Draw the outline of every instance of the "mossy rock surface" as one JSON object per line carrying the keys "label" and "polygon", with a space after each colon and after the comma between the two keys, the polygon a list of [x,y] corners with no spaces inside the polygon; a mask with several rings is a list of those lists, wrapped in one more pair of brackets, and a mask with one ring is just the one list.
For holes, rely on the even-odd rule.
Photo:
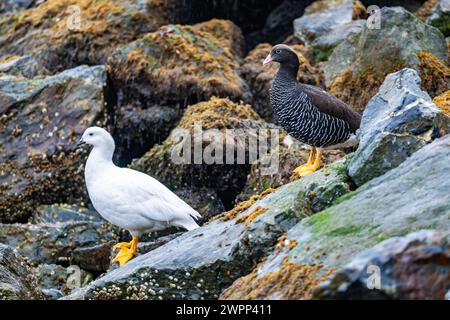
{"label": "mossy rock surface", "polygon": [[439,29],[446,37],[450,36],[450,1],[446,0],[439,0],[434,7],[432,11],[430,16],[427,18],[426,22],[431,25]]}
{"label": "mossy rock surface", "polygon": [[200,228],[184,234],[158,248],[132,260],[124,266],[108,273],[69,298],[104,299],[217,299],[222,290],[231,284],[235,279],[250,272],[261,259],[273,250],[281,236],[298,221],[311,214],[314,203],[321,203],[325,206],[330,205],[337,198],[348,191],[345,170],[339,170],[336,166],[322,170],[305,178],[286,185],[273,192],[262,197],[244,210],[233,215],[223,215]]}
{"label": "mossy rock surface", "polygon": [[365,107],[367,102],[375,95],[387,74],[409,67],[416,69],[424,79],[422,86],[433,97],[447,91],[449,75],[447,63],[447,47],[444,36],[437,29],[422,22],[413,15],[401,7],[385,7],[380,10],[382,24],[380,29],[370,29],[365,25],[361,32],[350,36],[335,49],[324,69],[326,83],[330,92],[336,95],[356,109],[362,111]]}
{"label": "mossy rock surface", "polygon": [[170,23],[170,19],[164,11],[165,7],[170,5],[171,0],[163,1],[150,1],[144,5],[142,1],[127,0],[123,1],[115,0],[55,0],[46,1],[37,7],[22,11],[14,15],[7,15],[0,18],[0,55],[15,55],[32,54],[51,71],[58,71],[84,64],[94,65],[103,64],[116,47],[134,40],[140,35],[157,29],[161,24]]}
{"label": "mossy rock surface", "polygon": [[[272,139],[269,130],[275,129],[262,120],[254,110],[248,105],[235,103],[228,99],[213,97],[208,101],[199,103],[188,107],[178,126],[163,143],[155,146],[146,153],[143,157],[132,163],[131,167],[152,175],[173,190],[205,188],[211,190],[210,195],[216,193],[220,199],[211,199],[215,201],[228,201],[228,205],[242,188],[250,168],[249,158],[257,159],[259,150],[251,149],[248,144],[249,138],[258,138],[258,133],[269,133],[268,139]],[[242,164],[238,160],[238,154],[233,152],[238,146],[242,157]],[[201,136],[203,142],[196,142]]]}
{"label": "mossy rock surface", "polygon": [[149,148],[165,139],[181,117],[187,105],[207,100],[213,96],[227,97],[235,101],[250,101],[251,95],[246,84],[239,74],[239,64],[243,38],[240,29],[230,21],[213,19],[213,20],[193,25],[167,25],[154,32],[148,34],[116,51],[108,62],[108,67],[112,86],[118,98],[117,105],[114,112],[114,136],[119,147],[117,151],[125,163],[134,158],[140,157]]}
{"label": "mossy rock surface", "polygon": [[[289,230],[284,239],[285,243],[296,243],[291,246],[284,246],[267,257],[266,262],[259,266],[258,278],[247,283],[246,292],[253,292],[266,285],[257,280],[268,280],[265,276],[279,272],[287,262],[306,267],[320,266],[319,272],[312,274],[315,279],[334,272],[348,263],[362,251],[371,247],[388,238],[406,235],[417,230],[425,229],[446,231],[450,230],[450,197],[448,191],[450,184],[450,163],[447,159],[450,155],[450,135],[447,136],[433,142],[415,153],[398,167],[375,179],[337,200],[334,205],[323,211],[305,219]],[[271,296],[282,300],[283,296],[270,291]],[[304,288],[300,288],[306,292],[311,292]]]}
{"label": "mossy rock surface", "polygon": [[86,128],[95,125],[103,125],[105,120],[104,91],[106,80],[105,66],[81,66],[55,75],[28,79],[20,76],[0,75],[0,114],[4,115],[0,119],[0,222],[25,222],[39,204],[76,202],[87,199],[84,183],[83,169],[86,153],[75,150],[75,145]]}

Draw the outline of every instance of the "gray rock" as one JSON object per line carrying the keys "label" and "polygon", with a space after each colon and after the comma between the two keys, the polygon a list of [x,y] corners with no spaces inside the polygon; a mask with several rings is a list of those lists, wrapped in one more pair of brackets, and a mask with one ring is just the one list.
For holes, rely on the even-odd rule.
{"label": "gray rock", "polygon": [[80,187],[84,185],[83,167],[86,151],[74,151],[76,141],[88,126],[101,125],[105,119],[105,101],[103,92],[106,81],[105,66],[81,66],[55,75],[30,79],[11,75],[0,75],[0,123],[2,127],[0,134],[0,222],[25,222],[38,205],[56,203],[72,203],[80,199],[87,200],[85,189]]}
{"label": "gray rock", "polygon": [[52,205],[45,205],[39,206],[33,214],[30,221],[34,224],[53,224],[58,223],[80,221],[101,223],[106,221],[93,209],[88,209],[74,205],[61,204],[57,205],[56,204]]}
{"label": "gray rock", "polygon": [[87,247],[76,248],[72,251],[71,256],[71,260],[74,264],[79,266],[83,269],[93,272],[103,272],[107,271],[110,265],[110,254],[113,244],[114,243],[110,242]]}
{"label": "gray rock", "polygon": [[439,29],[446,37],[450,36],[450,0],[440,0],[434,8],[431,16],[427,18],[427,23]]}
{"label": "gray rock", "polygon": [[20,254],[26,257],[31,262],[35,264],[45,263],[56,264],[67,263],[71,261],[71,257],[74,249],[78,248],[89,247],[113,240],[115,238],[113,234],[112,227],[109,223],[104,223],[80,221],[67,222],[50,224],[0,224],[0,242],[17,248]]}
{"label": "gray rock", "polygon": [[[325,280],[327,274],[347,264],[360,252],[392,237],[401,236],[422,229],[428,229],[446,232],[450,229],[450,195],[448,191],[450,187],[450,134],[420,149],[398,167],[371,181],[354,191],[345,195],[336,201],[334,206],[301,221],[287,232],[285,242],[292,244],[274,252],[249,276],[239,279],[232,287],[244,293],[239,295],[235,294],[226,296],[238,299],[253,292],[252,298],[273,298],[282,299],[291,292],[300,292],[300,297],[302,292],[310,293],[318,283],[317,279]],[[286,285],[290,290],[284,295],[282,287],[269,291],[270,297],[265,294],[264,288],[275,285],[280,281],[280,277],[273,277],[281,271],[287,273],[284,278],[289,278],[289,272],[298,271],[292,275],[296,281],[289,281]]]}
{"label": "gray rock", "polygon": [[40,287],[43,288],[46,295],[50,294],[52,299],[60,298],[58,292],[66,295],[71,293],[73,289],[83,287],[93,280],[93,275],[75,266],[70,266],[66,268],[62,266],[53,264],[42,264],[35,268],[35,273],[37,277]]}
{"label": "gray rock", "polygon": [[317,2],[307,8],[304,15],[294,21],[294,35],[304,43],[309,43],[315,39],[332,31],[336,27],[350,23],[353,18],[353,0],[336,0],[332,1],[320,1],[320,6]]}
{"label": "gray rock", "polygon": [[377,95],[368,104],[363,114],[359,135],[360,144],[349,166],[349,175],[358,186],[396,167],[416,151],[437,138],[450,132],[450,118],[443,114],[438,107],[433,104],[431,99],[427,93],[421,90],[421,81],[417,72],[412,69],[404,69],[387,76]]}
{"label": "gray rock", "polygon": [[309,215],[313,204],[330,205],[334,199],[348,191],[348,186],[345,181],[345,170],[337,165],[284,186],[275,192],[266,196],[241,213],[214,220],[201,228],[186,233],[160,247],[132,260],[124,266],[109,273],[93,282],[89,286],[70,297],[72,299],[172,299],[176,298],[191,299],[213,299],[236,278],[250,271],[257,262],[272,250],[278,238],[298,220]]}
{"label": "gray rock", "polygon": [[353,20],[351,22],[337,26],[328,32],[318,37],[311,42],[312,54],[315,60],[316,61],[320,61],[327,60],[332,53],[335,47],[339,45],[343,41],[351,36],[360,32],[366,23],[366,20]]}
{"label": "gray rock", "polygon": [[24,259],[12,248],[1,243],[0,244],[0,300],[15,300],[20,299],[27,300],[42,299],[45,297],[37,285],[37,281],[32,271],[27,265]]}
{"label": "gray rock", "polygon": [[401,7],[383,7],[380,12],[381,16],[381,29],[370,29],[365,25],[360,32],[348,38],[339,45],[334,51],[324,69],[326,85],[330,85],[331,81],[343,71],[353,66],[355,69],[363,71],[370,66],[384,70],[388,70],[391,64],[399,64],[403,62],[411,67],[417,66],[419,59],[415,53],[423,51],[430,52],[440,59],[447,61],[447,48],[445,44],[445,39],[439,31],[432,27],[423,23],[410,13]]}
{"label": "gray rock", "polygon": [[42,76],[49,75],[49,71],[37,61],[34,57],[26,55],[21,57],[13,57],[4,61],[0,61],[0,74],[6,74],[14,76],[20,76],[31,79],[38,76]]}
{"label": "gray rock", "polygon": [[445,294],[450,282],[450,237],[437,232],[423,230],[409,234],[403,237],[395,237],[384,241],[371,248],[360,253],[348,264],[333,275],[330,280],[318,286],[312,298],[319,299],[424,299],[440,300],[445,299]]}

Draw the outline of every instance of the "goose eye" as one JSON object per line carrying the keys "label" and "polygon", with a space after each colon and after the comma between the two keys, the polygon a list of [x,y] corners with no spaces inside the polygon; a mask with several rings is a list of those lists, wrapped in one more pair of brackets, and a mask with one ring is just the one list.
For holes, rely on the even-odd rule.
{"label": "goose eye", "polygon": [[89,133],[89,136],[93,136],[93,133]]}
{"label": "goose eye", "polygon": [[274,52],[278,53],[281,53],[281,50],[279,49]]}

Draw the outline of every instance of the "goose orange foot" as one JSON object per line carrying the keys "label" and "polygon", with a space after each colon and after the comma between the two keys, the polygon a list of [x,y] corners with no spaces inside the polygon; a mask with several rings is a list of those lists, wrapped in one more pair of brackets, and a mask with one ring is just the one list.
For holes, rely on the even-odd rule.
{"label": "goose orange foot", "polygon": [[294,177],[298,178],[299,177],[303,177],[312,173],[316,171],[322,167],[323,165],[321,161],[322,155],[322,149],[316,149],[315,147],[311,147],[310,155],[307,163],[294,169],[293,174],[294,172]]}
{"label": "goose orange foot", "polygon": [[113,250],[118,250],[116,249],[120,248],[120,251],[112,261],[113,262],[118,262],[121,267],[134,257],[137,251],[138,239],[139,241],[138,237],[133,236],[132,241],[130,242],[121,242],[116,244],[113,248]]}

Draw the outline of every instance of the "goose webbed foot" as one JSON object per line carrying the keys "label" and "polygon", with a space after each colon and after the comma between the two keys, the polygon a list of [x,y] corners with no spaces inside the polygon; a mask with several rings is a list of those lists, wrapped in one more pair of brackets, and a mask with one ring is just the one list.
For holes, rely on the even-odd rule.
{"label": "goose webbed foot", "polygon": [[129,260],[133,258],[137,251],[138,239],[138,237],[133,236],[132,241],[130,242],[121,242],[116,244],[113,248],[113,250],[118,250],[116,249],[120,248],[120,251],[112,261],[113,262],[119,262],[119,265],[122,266],[128,262]]}

